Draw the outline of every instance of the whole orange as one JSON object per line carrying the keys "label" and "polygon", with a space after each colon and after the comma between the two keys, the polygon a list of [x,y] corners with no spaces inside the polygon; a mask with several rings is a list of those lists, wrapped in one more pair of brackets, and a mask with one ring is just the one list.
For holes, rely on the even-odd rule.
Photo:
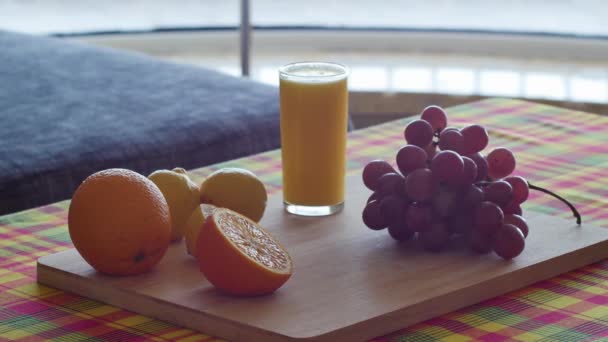
{"label": "whole orange", "polygon": [[135,275],[148,271],[161,260],[169,245],[171,236],[171,222],[168,204],[159,188],[149,179],[133,171],[124,169],[107,169],[93,174],[84,180],[75,192],[69,207],[68,220],[69,233],[74,246],[87,263],[100,272],[113,275]]}

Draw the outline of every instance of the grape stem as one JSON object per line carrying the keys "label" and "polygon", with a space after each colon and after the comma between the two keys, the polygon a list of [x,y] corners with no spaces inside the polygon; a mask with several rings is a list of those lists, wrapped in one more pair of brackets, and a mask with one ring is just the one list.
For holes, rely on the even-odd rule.
{"label": "grape stem", "polygon": [[570,208],[572,212],[574,217],[576,218],[578,226],[579,225],[581,225],[582,220],[581,216],[573,204],[572,204],[567,200],[562,197],[551,191],[538,186],[534,185],[529,182],[528,183],[528,187],[531,189],[543,192],[544,193],[548,194],[558,199],[563,202]]}
{"label": "grape stem", "polygon": [[433,133],[433,136],[437,138],[437,140],[433,140],[432,143],[435,147],[439,145],[439,144],[438,140],[441,132],[441,129],[437,129],[437,131]]}
{"label": "grape stem", "polygon": [[[566,204],[572,211],[573,215],[576,219],[577,224],[580,225],[582,221],[582,217],[573,204],[572,205],[569,201],[553,192],[544,188],[534,185],[527,181],[528,186],[530,189],[539,191],[552,196]],[[492,183],[493,182],[487,181],[480,181],[475,184],[479,186],[484,187]]]}

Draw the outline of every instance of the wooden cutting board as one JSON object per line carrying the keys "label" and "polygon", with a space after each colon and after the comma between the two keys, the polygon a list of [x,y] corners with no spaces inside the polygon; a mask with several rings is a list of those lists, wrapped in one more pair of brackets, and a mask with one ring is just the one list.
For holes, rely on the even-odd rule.
{"label": "wooden cutting board", "polygon": [[390,238],[386,231],[371,231],[361,223],[361,211],[370,192],[363,187],[358,175],[347,178],[347,199],[344,211],[331,217],[309,218],[292,216],[283,211],[281,193],[271,198],[262,224],[289,250],[294,262],[294,275],[284,286],[272,295],[254,298],[235,298],[219,294],[200,273],[194,259],[186,254],[184,242],[173,244],[159,265],[151,273],[130,277],[110,277],[97,273],[73,249],[40,258],[36,269],[39,282],[176,324],[234,341],[284,341],[303,340],[326,341],[364,340],[391,332],[415,323],[485,300],[603,259],[608,257],[608,230],[587,225],[577,226],[573,220],[565,220],[536,213],[524,213],[531,227],[524,252],[513,261],[505,261],[493,254],[477,255],[457,246],[439,254],[428,253],[412,242],[398,243]]}

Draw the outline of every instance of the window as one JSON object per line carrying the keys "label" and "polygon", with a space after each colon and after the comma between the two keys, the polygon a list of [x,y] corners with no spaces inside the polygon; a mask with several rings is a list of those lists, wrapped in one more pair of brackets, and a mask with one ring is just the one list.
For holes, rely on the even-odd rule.
{"label": "window", "polygon": [[[504,96],[601,103],[608,102],[608,27],[608,3],[595,0],[523,1],[441,0],[433,1],[395,0],[377,1],[355,0],[319,0],[297,1],[253,0],[249,2],[253,30],[250,53],[251,77],[275,85],[277,67],[293,60],[317,59],[338,61],[350,66],[352,71],[350,82],[353,91],[366,91],[422,93],[440,93],[460,95]],[[152,1],[0,0],[0,28],[30,33],[59,35],[117,47],[137,50],[175,61],[209,67],[234,75],[240,75],[239,27],[241,20],[240,11],[243,0],[216,1],[210,0]]]}

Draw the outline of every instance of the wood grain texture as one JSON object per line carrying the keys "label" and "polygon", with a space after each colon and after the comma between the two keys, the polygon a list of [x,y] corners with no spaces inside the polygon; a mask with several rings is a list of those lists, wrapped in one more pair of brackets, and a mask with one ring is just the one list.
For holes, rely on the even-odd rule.
{"label": "wood grain texture", "polygon": [[219,294],[205,279],[193,258],[186,254],[184,242],[173,244],[159,265],[150,273],[133,277],[111,277],[97,273],[72,249],[38,259],[37,276],[39,282],[163,320],[235,341],[280,341],[303,340],[325,341],[346,340],[366,340],[404,327],[499,295],[608,257],[608,230],[585,225],[578,227],[574,222],[535,213],[526,213],[530,229],[524,252],[513,261],[504,261],[492,253],[482,256],[470,253],[456,242],[448,251],[437,254],[425,252],[414,242],[398,243],[392,240],[386,231],[371,231],[362,224],[360,216],[369,191],[364,189],[358,176],[347,177],[347,202],[343,211],[331,217],[307,218],[289,215],[283,211],[281,193],[271,198],[262,224],[289,250],[294,262],[294,275],[284,286],[272,295],[254,298],[235,298]]}

